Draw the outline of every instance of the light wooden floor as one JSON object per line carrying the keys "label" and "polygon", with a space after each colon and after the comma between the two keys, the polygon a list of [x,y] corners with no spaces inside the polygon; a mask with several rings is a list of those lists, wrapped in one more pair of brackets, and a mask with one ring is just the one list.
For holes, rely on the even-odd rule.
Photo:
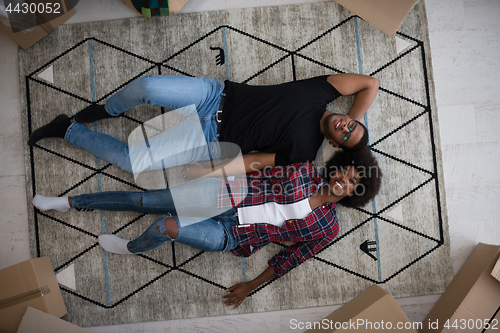
{"label": "light wooden floor", "polygon": [[[455,274],[478,242],[500,244],[500,168],[500,65],[500,1],[496,0],[426,0],[443,155],[453,266]],[[0,203],[0,269],[30,258],[29,254],[24,162],[22,150],[17,46],[0,33]],[[305,330],[291,328],[290,321],[319,321],[339,306],[324,307],[243,315],[88,328],[93,332],[253,332],[301,332]],[[76,8],[77,14],[66,23],[72,23],[134,17],[135,13],[120,0],[80,0]],[[259,6],[320,2],[323,0],[189,0],[182,12],[201,11]],[[440,295],[429,296],[397,299],[412,321],[422,321]]]}

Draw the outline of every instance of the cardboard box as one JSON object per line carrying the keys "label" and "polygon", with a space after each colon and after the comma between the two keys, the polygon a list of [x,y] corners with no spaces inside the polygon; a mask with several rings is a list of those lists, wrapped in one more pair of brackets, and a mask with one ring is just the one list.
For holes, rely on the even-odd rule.
{"label": "cardboard box", "polygon": [[492,270],[491,274],[496,280],[500,281],[500,258],[499,258],[496,263],[493,270]]}
{"label": "cardboard box", "polygon": [[[500,307],[500,282],[493,277],[491,273],[500,255],[500,246],[479,243],[459,271],[426,318],[423,323],[423,327],[419,332],[482,332],[484,323],[493,317]],[[500,322],[497,321],[496,329],[500,329]],[[444,327],[449,318],[449,327]]]}
{"label": "cardboard box", "polygon": [[390,36],[394,36],[411,10],[418,1],[419,0],[333,0],[341,5]]}
{"label": "cardboard box", "polygon": [[28,307],[23,317],[20,325],[16,333],[34,333],[32,332],[41,333],[89,333],[90,331],[84,329],[51,315],[44,312],[31,307]]}
{"label": "cardboard box", "polygon": [[413,328],[413,324],[406,315],[389,292],[376,285],[372,286],[360,294],[340,308],[322,320],[318,326],[305,332],[311,333],[316,332],[378,332],[404,332],[417,333],[418,331]]}
{"label": "cardboard box", "polygon": [[30,306],[58,317],[64,316],[67,312],[57,280],[49,257],[43,257],[26,261],[0,270],[0,282],[2,286],[0,289],[0,333],[15,333],[28,306]]}
{"label": "cardboard box", "polygon": [[[170,14],[174,13],[178,13],[187,2],[189,0],[168,0],[169,2],[169,12]],[[123,0],[126,4],[139,14],[144,15],[133,5],[132,0]]]}
{"label": "cardboard box", "polygon": [[[69,2],[64,0],[51,1],[52,4],[57,3],[61,4],[60,11],[61,15],[49,14],[37,11],[35,23],[27,23],[29,28],[22,30],[17,29],[16,26],[6,25],[0,20],[0,31],[5,34],[17,44],[24,49],[26,49],[33,45],[51,32],[56,28],[73,16],[76,12]],[[28,1],[25,3],[30,3],[44,5],[50,1]],[[40,7],[41,9],[45,7]]]}

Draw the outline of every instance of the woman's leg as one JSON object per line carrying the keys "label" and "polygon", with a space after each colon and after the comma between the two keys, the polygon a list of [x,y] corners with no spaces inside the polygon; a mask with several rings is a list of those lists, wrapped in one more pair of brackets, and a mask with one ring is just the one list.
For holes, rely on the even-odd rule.
{"label": "woman's leg", "polygon": [[79,209],[96,209],[110,211],[133,211],[141,213],[164,214],[176,214],[175,206],[169,189],[141,192],[117,191],[90,193],[92,194],[84,194],[71,197],[71,207]]}
{"label": "woman's leg", "polygon": [[41,211],[54,210],[65,212],[71,208],[90,210],[96,209],[110,211],[134,211],[142,213],[176,214],[174,205],[169,189],[144,192],[130,192],[122,191],[100,192],[95,193],[78,195],[73,197],[48,197],[37,194],[32,200],[32,204]]}
{"label": "woman's leg", "polygon": [[[128,192],[124,191],[102,192],[78,195],[71,198],[71,207],[83,209],[96,209],[112,211],[134,211],[142,213],[170,214],[191,217],[199,217],[201,220],[219,215],[228,210],[217,208],[217,202],[222,180],[211,178],[204,178],[191,181],[168,188],[160,190],[141,192]],[[69,206],[63,205],[64,210],[60,209],[61,205],[60,201],[68,200],[60,197],[53,198],[36,195],[32,203],[38,208],[43,211],[51,209],[56,209],[62,211],[66,211]],[[181,224],[193,223],[193,219],[186,219],[182,218]]]}
{"label": "woman's leg", "polygon": [[232,249],[236,246],[236,241],[232,233],[232,227],[238,224],[237,218],[233,215],[229,216],[219,216],[186,226],[181,226],[176,217],[162,217],[157,220],[139,237],[131,241],[124,240],[114,235],[103,235],[99,237],[99,241],[106,251],[120,254],[133,253],[139,253],[153,249],[168,241],[173,241],[205,251],[209,252],[226,251]]}

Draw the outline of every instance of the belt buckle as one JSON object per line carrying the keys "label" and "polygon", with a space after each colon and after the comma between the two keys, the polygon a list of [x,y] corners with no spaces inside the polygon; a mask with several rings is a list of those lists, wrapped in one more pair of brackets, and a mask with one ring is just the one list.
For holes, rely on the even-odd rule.
{"label": "belt buckle", "polygon": [[219,118],[219,115],[223,112],[220,110],[219,109],[216,113],[216,121],[219,123],[221,123],[222,120]]}

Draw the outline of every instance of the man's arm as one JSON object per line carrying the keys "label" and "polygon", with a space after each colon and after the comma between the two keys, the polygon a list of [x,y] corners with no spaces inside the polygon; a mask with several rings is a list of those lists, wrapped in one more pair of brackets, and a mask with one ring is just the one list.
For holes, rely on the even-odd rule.
{"label": "man's arm", "polygon": [[356,95],[352,106],[348,114],[352,118],[359,121],[367,111],[375,99],[380,83],[377,79],[367,75],[343,73],[329,76],[327,81],[335,87],[340,94],[345,95]]}
{"label": "man's arm", "polygon": [[239,157],[225,162],[212,168],[204,168],[199,165],[193,164],[187,165],[183,170],[183,175],[186,180],[191,180],[197,178],[204,177],[210,174],[211,177],[224,176],[221,170],[223,167],[224,174],[227,176],[250,173],[263,169],[266,167],[275,167],[275,153],[270,153],[256,152],[242,155],[242,161]]}
{"label": "man's arm", "polygon": [[273,266],[268,266],[260,275],[253,280],[246,282],[235,284],[226,290],[231,292],[221,298],[227,299],[222,302],[227,306],[234,305],[234,308],[237,308],[248,295],[252,291],[264,283],[276,277],[276,275]]}
{"label": "man's arm", "polygon": [[275,161],[276,153],[271,153],[256,152],[243,155],[243,159],[245,167],[245,173],[251,173],[256,171],[261,170],[267,167],[275,167]]}

